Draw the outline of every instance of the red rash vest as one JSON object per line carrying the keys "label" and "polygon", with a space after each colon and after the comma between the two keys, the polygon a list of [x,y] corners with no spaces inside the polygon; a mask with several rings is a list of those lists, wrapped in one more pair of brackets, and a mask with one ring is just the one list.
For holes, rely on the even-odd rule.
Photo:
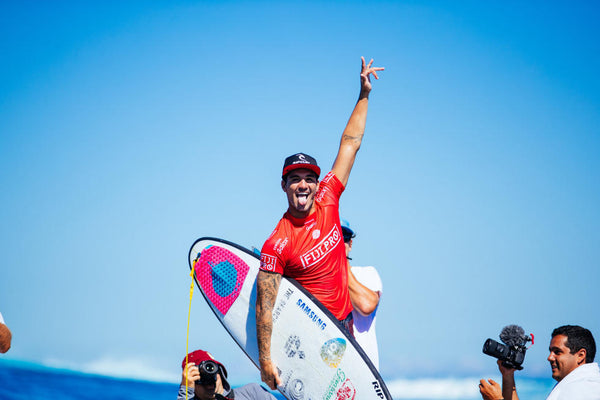
{"label": "red rash vest", "polygon": [[348,286],[348,267],[340,224],[339,213],[339,199],[345,187],[333,173],[329,172],[321,182],[315,197],[315,212],[304,218],[296,218],[286,212],[262,247],[260,269],[265,271],[278,273],[296,280],[319,300],[339,320],[344,319],[352,310]]}

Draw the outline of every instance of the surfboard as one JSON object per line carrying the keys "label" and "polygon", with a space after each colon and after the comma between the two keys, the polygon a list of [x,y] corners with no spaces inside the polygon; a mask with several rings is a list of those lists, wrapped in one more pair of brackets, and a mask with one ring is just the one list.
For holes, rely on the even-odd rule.
{"label": "surfboard", "polygon": [[[392,399],[381,376],[352,336],[348,334],[334,316],[313,296],[294,280],[282,277],[278,294],[273,311],[273,327],[271,347],[271,357],[279,371],[283,384],[277,388],[288,400],[335,400]],[[193,270],[196,283],[215,315],[230,335],[255,365],[259,368],[255,313],[256,293],[256,279],[260,264],[259,255],[234,243],[218,238],[204,237],[195,241],[189,252],[189,266]]]}

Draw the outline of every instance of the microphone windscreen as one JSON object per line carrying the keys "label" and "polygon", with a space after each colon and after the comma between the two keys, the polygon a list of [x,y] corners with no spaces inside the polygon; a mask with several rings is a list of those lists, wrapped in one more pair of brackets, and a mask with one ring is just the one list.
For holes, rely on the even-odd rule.
{"label": "microphone windscreen", "polygon": [[517,325],[508,325],[503,328],[500,334],[500,338],[505,344],[509,346],[522,345],[526,342],[526,338],[524,329]]}

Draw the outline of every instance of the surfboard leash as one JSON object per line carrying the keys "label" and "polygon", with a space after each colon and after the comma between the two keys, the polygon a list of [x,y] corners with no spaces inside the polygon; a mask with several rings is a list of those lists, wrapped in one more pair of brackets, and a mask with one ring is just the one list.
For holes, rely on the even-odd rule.
{"label": "surfboard leash", "polygon": [[[190,329],[191,309],[194,287],[194,268],[192,268],[190,272],[192,279],[190,287],[190,294],[189,299],[190,297],[188,312],[187,326],[186,339],[186,355],[185,368],[187,368],[189,352],[189,335]],[[185,380],[186,382],[186,400],[188,400],[188,382],[187,375],[188,371],[186,370]]]}

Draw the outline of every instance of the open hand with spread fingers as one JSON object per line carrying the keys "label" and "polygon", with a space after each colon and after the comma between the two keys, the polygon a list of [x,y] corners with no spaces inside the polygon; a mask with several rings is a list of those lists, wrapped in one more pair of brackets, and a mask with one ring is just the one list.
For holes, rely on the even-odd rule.
{"label": "open hand with spread fingers", "polygon": [[370,60],[368,64],[366,64],[365,58],[361,56],[362,65],[361,72],[361,94],[367,94],[372,90],[372,85],[370,79],[371,73],[375,79],[379,79],[377,73],[378,71],[382,71],[385,69],[382,67],[372,67],[373,59]]}

